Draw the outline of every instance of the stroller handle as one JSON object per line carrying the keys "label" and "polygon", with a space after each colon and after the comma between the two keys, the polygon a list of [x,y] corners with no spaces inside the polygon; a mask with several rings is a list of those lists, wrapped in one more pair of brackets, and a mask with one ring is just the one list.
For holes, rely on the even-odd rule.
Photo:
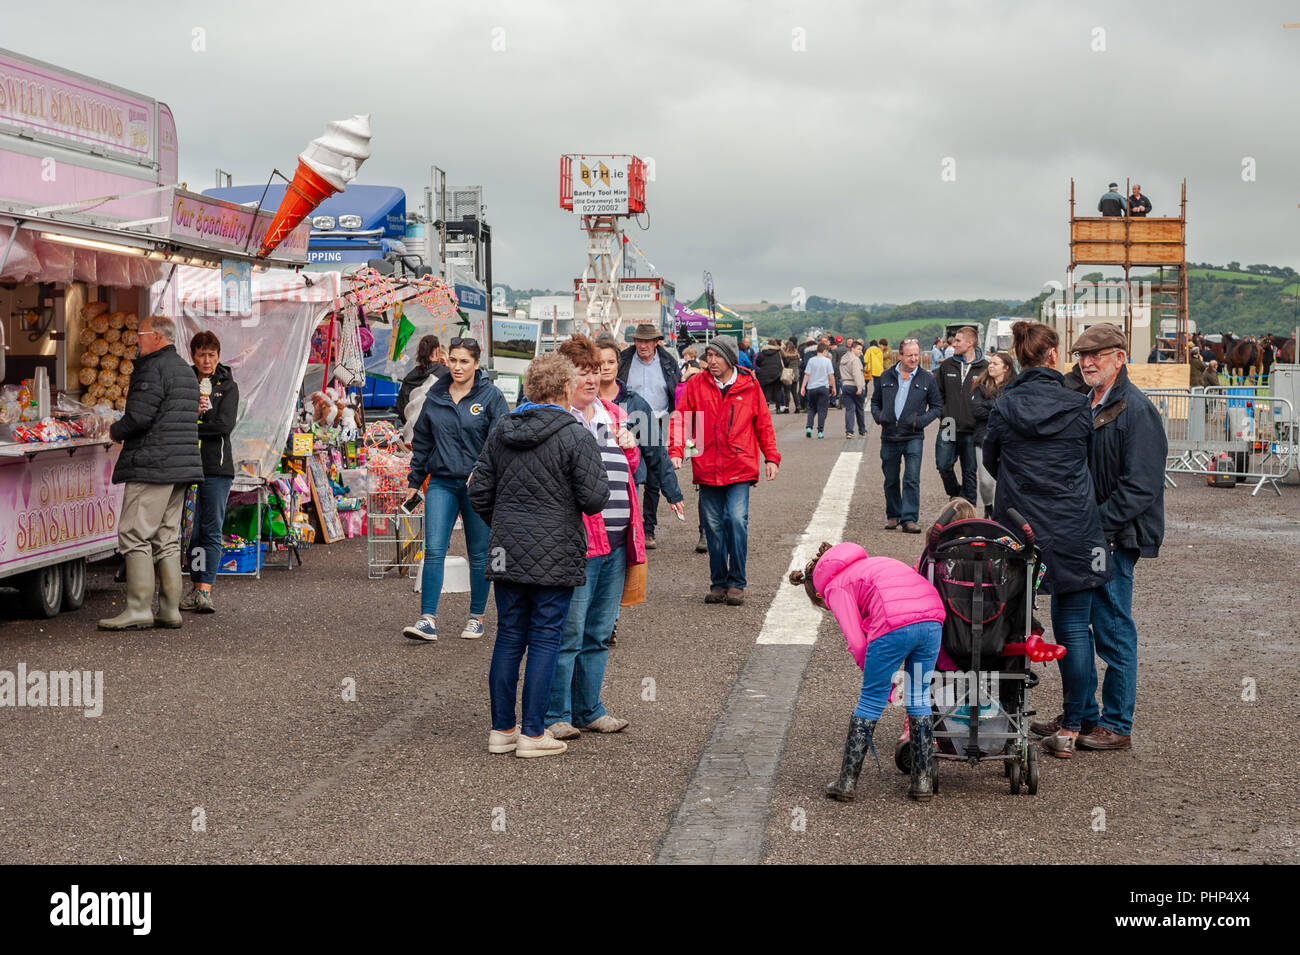
{"label": "stroller handle", "polygon": [[1024,532],[1026,539],[1026,543],[1029,547],[1034,545],[1034,534],[1032,528],[1025,518],[1015,508],[1009,508],[1006,515]]}

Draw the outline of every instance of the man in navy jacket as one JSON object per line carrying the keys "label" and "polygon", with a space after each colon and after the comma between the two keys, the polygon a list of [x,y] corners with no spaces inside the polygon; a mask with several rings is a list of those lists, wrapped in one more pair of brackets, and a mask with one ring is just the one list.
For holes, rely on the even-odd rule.
{"label": "man in navy jacket", "polygon": [[1126,372],[1127,344],[1122,328],[1101,323],[1088,329],[1075,341],[1074,350],[1084,380],[1089,386],[1094,428],[1089,460],[1103,531],[1108,543],[1113,575],[1093,602],[1091,622],[1097,654],[1108,665],[1102,686],[1100,716],[1095,698],[1096,674],[1092,682],[1094,689],[1085,702],[1084,722],[1095,727],[1077,738],[1077,747],[1094,750],[1129,749],[1137,688],[1137,633],[1132,614],[1133,573],[1138,559],[1157,557],[1164,533],[1164,476],[1168,445],[1159,414],[1147,397],[1130,380]]}
{"label": "man in navy jacket", "polygon": [[[876,379],[871,404],[873,418],[881,429],[881,455],[887,516],[886,530],[901,526],[906,533],[920,533],[919,518],[920,477],[925,428],[942,413],[942,398],[936,377],[920,367],[920,346],[916,340],[908,339],[901,344],[898,362]],[[901,493],[899,474],[900,461],[904,466]]]}

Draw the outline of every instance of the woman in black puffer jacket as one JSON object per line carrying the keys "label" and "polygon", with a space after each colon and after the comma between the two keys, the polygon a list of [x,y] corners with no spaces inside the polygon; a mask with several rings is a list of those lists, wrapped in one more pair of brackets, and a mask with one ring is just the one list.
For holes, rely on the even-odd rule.
{"label": "woman in black puffer jacket", "polygon": [[782,388],[781,381],[781,372],[784,367],[779,342],[775,339],[769,339],[760,351],[755,366],[755,376],[763,391],[766,402],[773,410],[781,401]]}
{"label": "woman in black puffer jacket", "polygon": [[[563,753],[568,747],[545,730],[545,718],[564,624],[574,588],[586,582],[587,542],[582,516],[599,514],[610,499],[607,472],[595,439],[569,410],[578,371],[566,357],[555,352],[531,361],[524,384],[529,399],[499,421],[487,441],[469,481],[469,503],[491,528],[487,578],[493,581],[497,613],[497,634],[489,675],[492,717],[488,752],[531,757]],[[520,662],[528,654],[522,701],[522,725],[516,723],[515,704]]]}
{"label": "woman in black puffer jacket", "polygon": [[1021,321],[1014,324],[1015,352],[1022,368],[1019,377],[1006,388],[989,415],[983,451],[985,465],[997,479],[994,519],[1007,526],[1019,526],[1007,513],[1015,509],[1032,527],[1047,570],[1041,588],[1051,595],[1052,634],[1069,652],[1059,660],[1065,708],[1060,717],[1045,726],[1044,746],[1058,758],[1071,758],[1082,726],[1085,705],[1094,691],[1094,644],[1090,627],[1093,604],[1104,598],[1104,588],[1112,574],[1110,552],[1102,529],[1089,462],[1094,427],[1087,397],[1065,388],[1063,377],[1055,368],[1060,336],[1045,324]]}

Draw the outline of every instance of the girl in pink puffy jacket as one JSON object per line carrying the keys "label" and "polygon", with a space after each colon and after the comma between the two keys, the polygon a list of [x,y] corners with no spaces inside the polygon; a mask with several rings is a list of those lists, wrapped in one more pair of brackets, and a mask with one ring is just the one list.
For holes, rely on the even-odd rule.
{"label": "girl in pink puffy jacket", "polygon": [[827,797],[850,802],[868,747],[874,753],[873,735],[878,720],[889,700],[893,674],[902,666],[907,676],[909,729],[914,748],[909,796],[923,802],[933,797],[931,768],[933,739],[928,685],[940,648],[944,607],[937,591],[926,579],[902,562],[888,557],[869,557],[862,545],[847,542],[832,546],[825,542],[803,572],[792,571],[789,582],[804,585],[813,604],[834,614],[844,634],[850,652],[864,673],[860,699],[851,717],[840,776],[827,787]]}

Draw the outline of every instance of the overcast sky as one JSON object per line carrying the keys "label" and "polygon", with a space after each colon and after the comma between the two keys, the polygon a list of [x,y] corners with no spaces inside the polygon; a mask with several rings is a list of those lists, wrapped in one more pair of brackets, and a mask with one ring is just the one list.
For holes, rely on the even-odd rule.
{"label": "overcast sky", "polygon": [[[792,288],[860,303],[958,297],[1030,297],[1067,267],[1068,182],[1075,177],[1083,210],[1091,212],[1109,180],[1138,180],[1155,203],[1154,215],[1176,214],[1180,181],[1187,178],[1189,259],[1300,266],[1295,239],[1300,222],[1300,131],[1294,109],[1300,46],[1300,2],[1142,2],[844,3],[512,0],[413,3],[125,2],[43,2],[7,6],[1,46],[167,101],[178,123],[181,177],[197,190],[212,186],[214,166],[231,171],[237,184],[263,183],[274,166],[291,172],[297,153],[331,121],[359,111],[373,114],[373,154],[357,181],[405,187],[410,205],[420,202],[433,163],[447,170],[451,184],[482,184],[494,233],[494,278],[516,287],[567,288],[586,263],[578,221],[558,208],[559,161],[563,152],[630,153],[654,159],[655,181],[648,186],[649,231],[631,233],[683,300],[697,295],[707,267],[723,301],[789,301]],[[942,181],[944,158],[954,159],[955,181]],[[1245,158],[1254,159],[1255,181],[1242,181]]]}

